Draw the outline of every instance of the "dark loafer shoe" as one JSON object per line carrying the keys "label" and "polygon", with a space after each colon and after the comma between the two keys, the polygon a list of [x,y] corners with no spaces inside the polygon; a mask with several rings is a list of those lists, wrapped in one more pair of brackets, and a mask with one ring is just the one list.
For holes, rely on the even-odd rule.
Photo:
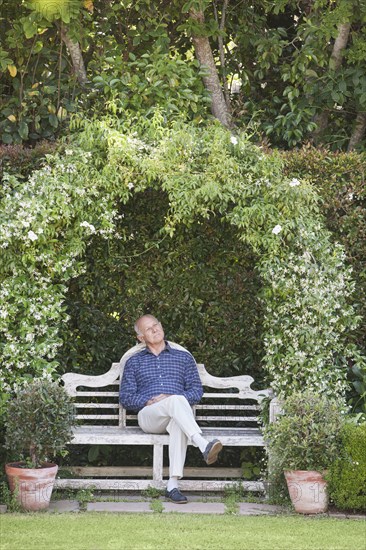
{"label": "dark loafer shoe", "polygon": [[183,504],[187,503],[187,498],[176,488],[175,488],[170,491],[166,491],[164,496],[173,502],[179,504]]}
{"label": "dark loafer shoe", "polygon": [[221,451],[223,446],[221,442],[217,439],[214,439],[214,440],[208,443],[204,452],[203,453],[203,457],[205,461],[208,465],[215,463],[217,460],[219,452]]}

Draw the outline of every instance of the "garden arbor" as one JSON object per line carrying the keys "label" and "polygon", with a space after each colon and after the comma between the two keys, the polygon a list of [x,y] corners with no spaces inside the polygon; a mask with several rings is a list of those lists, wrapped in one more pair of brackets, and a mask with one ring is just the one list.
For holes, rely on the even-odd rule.
{"label": "garden arbor", "polygon": [[[205,228],[214,220],[217,235],[219,224],[230,235],[235,235],[243,249],[249,250],[260,285],[262,365],[275,391],[281,396],[309,386],[325,393],[343,395],[346,388],[346,365],[349,358],[357,355],[347,337],[357,321],[351,304],[352,284],[341,247],[332,243],[317,206],[317,196],[307,182],[284,178],[279,157],[253,145],[245,135],[234,135],[216,123],[200,128],[187,124],[178,124],[168,130],[157,117],[148,125],[140,122],[122,129],[113,120],[83,122],[60,153],[48,157],[45,166],[23,182],[9,175],[2,190],[0,244],[2,249],[0,330],[4,338],[2,346],[2,390],[5,397],[13,386],[28,376],[42,376],[56,372],[63,359],[60,349],[69,331],[69,314],[65,306],[67,294],[87,271],[87,258],[102,261],[107,277],[109,249],[119,242],[119,261],[129,271],[137,258],[151,250],[158,251],[177,236],[183,227],[187,235],[198,227]],[[140,217],[142,226],[149,221],[148,213],[157,203],[162,213],[153,232],[136,235],[129,225],[131,219]],[[140,294],[140,308],[145,307],[150,289],[136,281],[135,294]],[[93,247],[105,243],[103,255],[93,253]],[[197,243],[210,238],[210,231],[197,237]],[[127,302],[132,291],[130,286],[123,300]],[[178,269],[183,270],[178,258],[174,259]],[[210,320],[209,309],[205,318]],[[241,343],[245,347],[245,334]]]}

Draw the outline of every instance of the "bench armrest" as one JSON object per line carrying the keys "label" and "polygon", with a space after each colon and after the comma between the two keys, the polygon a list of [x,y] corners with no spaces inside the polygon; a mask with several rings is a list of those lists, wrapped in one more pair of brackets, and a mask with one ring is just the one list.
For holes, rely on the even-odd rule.
{"label": "bench armrest", "polygon": [[79,386],[94,387],[105,387],[119,379],[122,375],[125,364],[130,357],[145,348],[144,344],[140,343],[128,350],[122,357],[119,363],[113,363],[111,369],[103,375],[92,376],[74,373],[66,373],[60,378],[64,382],[66,391],[68,392],[70,396],[76,396],[76,388]]}
{"label": "bench armrest", "polygon": [[61,379],[64,383],[65,389],[70,396],[76,396],[77,392],[77,387],[81,386],[92,387],[94,388],[99,387],[104,387],[109,385],[116,381],[119,377],[121,372],[121,363],[113,363],[111,369],[107,372],[101,375],[92,376],[75,373],[67,373],[62,376]]}
{"label": "bench armrest", "polygon": [[238,397],[243,398],[253,398],[260,402],[266,397],[271,397],[273,394],[271,389],[265,389],[256,391],[251,388],[251,384],[255,381],[252,377],[247,375],[241,375],[229,377],[216,377],[207,372],[203,364],[197,364],[198,369],[202,384],[211,388],[223,389],[227,388],[227,389],[235,387],[239,389]]}

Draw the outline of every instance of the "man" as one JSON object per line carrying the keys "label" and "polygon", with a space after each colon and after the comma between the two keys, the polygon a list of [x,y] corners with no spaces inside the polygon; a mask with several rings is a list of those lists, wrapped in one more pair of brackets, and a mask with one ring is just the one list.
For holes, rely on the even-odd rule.
{"label": "man", "polygon": [[199,402],[203,394],[203,390],[195,361],[192,355],[182,347],[165,341],[161,323],[152,315],[143,315],[136,322],[134,327],[138,338],[146,347],[128,359],[125,366],[120,389],[120,401],[125,409],[138,411],[138,423],[142,430],[148,433],[169,433],[169,471],[170,477],[167,484],[166,495],[172,502],[180,504],[186,503],[187,499],[178,489],[178,479],[182,479],[188,441],[200,449],[207,464],[215,463],[223,445],[216,439],[210,442],[202,437],[202,432],[195,420],[191,406]]}

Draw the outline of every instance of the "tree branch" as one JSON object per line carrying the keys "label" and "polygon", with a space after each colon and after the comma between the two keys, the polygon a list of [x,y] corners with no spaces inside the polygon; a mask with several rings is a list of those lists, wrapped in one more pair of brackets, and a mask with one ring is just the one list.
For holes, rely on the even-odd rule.
{"label": "tree branch", "polygon": [[348,146],[348,152],[354,150],[357,145],[361,142],[366,131],[366,112],[359,112],[357,115],[354,128]]}
{"label": "tree branch", "polygon": [[[350,23],[343,23],[338,26],[338,34],[335,40],[329,62],[329,68],[335,71],[341,67],[343,56],[344,51],[347,45],[348,40],[351,26]],[[317,124],[317,128],[314,132],[314,136],[316,137],[323,133],[328,126],[329,114],[329,110],[325,109],[324,111],[315,117],[315,123]]]}
{"label": "tree branch", "polygon": [[75,74],[80,85],[84,87],[88,80],[82,53],[79,43],[73,40],[68,33],[68,29],[63,24],[61,27],[61,37],[65,44],[67,48],[71,58]]}
{"label": "tree branch", "polygon": [[[229,0],[224,0],[222,10],[221,18],[219,26],[218,47],[221,67],[223,91],[226,103],[230,113],[231,111],[229,88],[227,81],[226,66],[224,43],[222,35],[225,27],[226,11],[228,6]],[[218,14],[216,4],[214,1],[214,10],[216,22],[219,23],[218,18]]]}
{"label": "tree branch", "polygon": [[[232,127],[231,119],[228,107],[225,100],[212,51],[209,41],[207,36],[196,34],[192,35],[192,40],[195,50],[196,56],[202,68],[206,69],[207,74],[202,78],[206,89],[210,92],[212,101],[211,108],[213,115],[225,126],[229,128]],[[192,8],[189,13],[189,16],[197,23],[203,27],[205,20],[203,11],[197,11]]]}

